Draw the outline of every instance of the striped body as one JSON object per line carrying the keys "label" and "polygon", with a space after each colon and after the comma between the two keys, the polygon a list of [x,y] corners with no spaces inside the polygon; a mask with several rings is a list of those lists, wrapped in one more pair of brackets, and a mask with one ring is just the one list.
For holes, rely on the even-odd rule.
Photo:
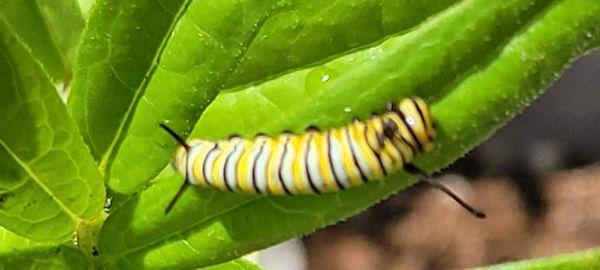
{"label": "striped body", "polygon": [[308,194],[337,191],[361,185],[368,181],[380,179],[387,174],[399,170],[419,153],[432,150],[435,133],[428,106],[424,101],[418,98],[407,98],[381,115],[376,115],[365,121],[357,120],[345,126],[324,131],[310,131],[300,134],[285,133],[275,137],[259,136],[251,140],[235,137],[221,141],[194,140],[188,141],[189,151],[182,148],[177,151],[174,162],[176,169],[183,174],[191,184],[226,191],[277,195]]}

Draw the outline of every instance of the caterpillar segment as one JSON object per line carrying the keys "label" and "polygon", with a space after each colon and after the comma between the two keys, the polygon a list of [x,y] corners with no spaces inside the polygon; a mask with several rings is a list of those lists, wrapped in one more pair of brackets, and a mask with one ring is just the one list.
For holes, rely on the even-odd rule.
{"label": "caterpillar segment", "polygon": [[[181,194],[189,184],[224,191],[259,194],[276,195],[317,194],[328,192],[334,192],[362,185],[367,182],[381,179],[386,175],[401,169],[420,153],[431,151],[434,147],[435,132],[434,125],[427,103],[418,97],[402,99],[399,103],[389,103],[386,112],[378,115],[374,114],[367,120],[356,119],[347,125],[323,131],[314,126],[309,126],[304,133],[296,134],[286,132],[278,136],[271,137],[261,134],[252,139],[245,139],[235,136],[220,141],[192,140],[187,143],[167,127],[161,124],[182,145],[175,153],[172,163],[175,169],[186,177],[186,181],[180,190]],[[179,192],[167,209],[167,213],[179,197]]]}

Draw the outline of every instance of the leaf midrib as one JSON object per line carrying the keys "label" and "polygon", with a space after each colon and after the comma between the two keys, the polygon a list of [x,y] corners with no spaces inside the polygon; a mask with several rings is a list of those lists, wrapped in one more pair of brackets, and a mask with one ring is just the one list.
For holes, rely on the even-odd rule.
{"label": "leaf midrib", "polygon": [[[37,1],[33,1],[35,7],[38,14],[42,19],[43,25],[52,43],[52,45],[58,53],[59,56],[61,61],[61,65],[64,67],[64,71],[65,73],[69,73],[71,72],[66,55],[63,52],[58,45],[55,34],[52,33],[54,33],[48,24],[46,17],[42,15],[42,13],[39,5]],[[64,75],[67,76],[69,75]]]}
{"label": "leaf midrib", "polygon": [[164,242],[173,237],[178,235],[182,235],[186,232],[193,229],[198,225],[213,219],[216,217],[229,213],[238,209],[239,208],[252,203],[264,197],[260,196],[254,198],[250,198],[244,201],[239,204],[215,213],[212,215],[207,216],[202,219],[198,219],[198,221],[191,224],[180,230],[172,232],[156,239],[156,240],[148,242],[144,244],[128,249],[120,254],[121,255],[117,257],[112,257],[115,259],[124,258],[128,255],[140,251],[157,244]]}
{"label": "leaf midrib", "polygon": [[[66,205],[62,201],[58,200],[54,193],[41,181],[29,166],[16,155],[9,146],[5,143],[3,139],[0,139],[0,144],[11,156],[28,174],[46,193],[50,195],[53,200],[59,205],[59,207],[67,213],[71,219],[77,223],[83,220]],[[43,73],[45,77],[49,79],[51,76],[41,67],[43,66],[38,59],[34,57],[29,48],[24,41],[23,42],[8,23],[4,14],[5,13],[0,12],[0,19],[11,33],[15,40],[19,42],[21,46],[23,46],[24,50],[27,51],[33,62],[40,66],[39,71]],[[11,61],[11,65],[12,70],[15,70]]]}
{"label": "leaf midrib", "polygon": [[[502,41],[499,41],[497,47],[489,52],[481,62],[485,66],[489,65],[490,60],[495,58],[503,48],[504,50],[510,42],[522,35],[522,33],[529,30],[538,20],[560,1],[556,0],[557,1],[550,1],[544,5],[540,6],[531,16],[527,17],[527,22],[516,28],[514,32],[507,36],[506,40]],[[198,225],[208,221],[220,215],[235,211],[244,206],[263,198],[262,196],[257,198],[248,200],[243,203],[230,208],[217,214],[210,216],[183,229],[169,234],[155,240],[128,250],[120,254],[120,256],[113,258],[123,258],[127,259],[127,255],[137,252],[151,246],[168,241],[171,237],[184,234]],[[387,35],[387,36],[374,42],[364,45],[357,49],[356,48],[339,54],[332,57],[339,57],[339,55],[343,55],[375,46],[383,42],[388,39],[396,37],[410,32],[421,27],[426,21],[431,19],[431,17],[416,25],[407,31],[403,31],[396,33]],[[324,61],[319,61],[317,63],[313,63],[309,66],[316,66]],[[470,68],[465,70],[466,74],[470,74],[471,70]],[[461,81],[465,78],[459,77],[459,81]],[[293,68],[292,72],[298,70]],[[449,84],[453,84],[455,82],[449,82]],[[439,12],[432,15],[439,14]]]}
{"label": "leaf midrib", "polygon": [[186,0],[178,12],[165,35],[152,61],[152,64],[150,68],[146,73],[140,85],[136,90],[133,98],[126,112],[121,119],[119,126],[108,148],[105,152],[100,160],[98,167],[101,174],[104,178],[106,175],[106,171],[109,167],[116,152],[117,145],[124,139],[124,135],[129,126],[138,103],[145,92],[153,74],[155,73],[160,63],[160,59],[166,46],[172,35],[173,30],[179,22],[181,18],[186,12],[193,0]]}

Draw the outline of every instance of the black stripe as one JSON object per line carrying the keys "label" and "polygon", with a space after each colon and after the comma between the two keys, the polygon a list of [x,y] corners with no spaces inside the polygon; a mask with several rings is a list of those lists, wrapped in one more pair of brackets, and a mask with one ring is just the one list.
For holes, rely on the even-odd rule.
{"label": "black stripe", "polygon": [[351,127],[349,126],[344,129],[344,132],[345,130],[347,136],[347,140],[348,146],[351,152],[351,153],[354,163],[358,170],[360,174],[361,178],[364,183],[366,183],[368,179],[367,178],[361,167],[359,165],[351,143],[352,142],[349,130]]}
{"label": "black stripe", "polygon": [[229,185],[227,177],[227,166],[230,158],[237,149],[240,143],[238,142],[233,149],[228,155],[225,160],[223,168],[223,177],[225,185],[229,191],[233,192],[234,191],[232,187]]}
{"label": "black stripe", "polygon": [[286,137],[286,141],[284,143],[284,147],[283,151],[279,165],[278,172],[278,176],[280,183],[282,186],[287,195],[292,195],[292,194],[288,189],[283,178],[282,172],[283,168],[283,164],[285,156],[287,153],[287,148],[289,140],[289,137]]}
{"label": "black stripe", "polygon": [[[398,151],[401,159],[401,165],[405,163],[404,162],[406,159],[402,151],[394,142],[394,141],[396,138],[394,137],[389,140],[392,147]],[[404,142],[408,144],[408,142],[403,138],[401,134],[399,136],[403,141]],[[411,147],[411,151],[413,151],[413,153],[416,153],[414,149],[413,150],[412,145],[409,144],[409,147]],[[387,121],[391,121],[395,123],[393,124],[397,124],[391,119],[387,119]],[[396,163],[398,161],[394,159]]]}
{"label": "black stripe", "polygon": [[[395,138],[390,139],[390,144],[391,144],[393,148],[397,150],[400,156],[400,165],[402,165],[409,161],[408,160],[407,156],[406,158],[403,151],[398,147],[394,141],[397,138],[393,137]],[[414,145],[407,141],[402,134],[400,132],[398,138],[400,139],[402,144],[408,146],[413,154],[413,156],[417,154],[418,152]],[[398,162],[399,161],[392,156],[389,157],[392,158],[394,163]],[[393,121],[395,125],[397,123],[392,119],[390,118],[385,120],[389,121]],[[401,122],[401,124],[408,125],[404,122]],[[382,118],[382,124],[384,120]],[[408,128],[410,132],[410,128],[406,127]]]}
{"label": "black stripe", "polygon": [[373,148],[369,142],[368,137],[368,132],[369,124],[367,123],[365,123],[364,136],[365,141],[374,155],[375,155],[379,165],[385,176],[386,175],[388,174],[386,168],[385,168],[381,158],[381,155],[376,151]]}
{"label": "black stripe", "polygon": [[405,139],[407,138],[405,138],[401,135],[400,137],[404,144],[408,146],[411,150],[413,154],[413,156],[417,154],[418,152],[418,150],[414,148],[416,147]]}
{"label": "black stripe", "polygon": [[333,136],[331,131],[328,131],[327,138],[327,145],[328,149],[327,153],[328,155],[328,159],[334,179],[338,187],[342,190],[346,189],[345,188],[341,182],[335,171],[331,155],[331,137]]}
{"label": "black stripe", "polygon": [[304,154],[305,170],[306,175],[311,188],[316,194],[320,194],[320,192],[316,186],[315,185],[310,174],[309,169],[308,159],[310,147],[310,143],[312,139],[314,136],[313,134],[309,134],[309,137],[305,146],[306,148],[306,150]]}
{"label": "black stripe", "polygon": [[412,127],[412,126],[407,123],[407,120],[403,112],[399,111],[397,113],[400,117],[402,121],[408,129],[410,133],[417,145],[418,149],[419,152],[423,150],[423,147],[420,142],[417,138]]}
{"label": "black stripe", "polygon": [[416,108],[422,121],[425,133],[426,134],[429,141],[431,142],[433,140],[426,131],[426,120],[422,111],[415,100],[411,98],[411,100]]}
{"label": "black stripe", "polygon": [[407,159],[404,155],[403,151],[400,149],[392,142],[392,146],[398,151],[401,159],[401,165],[405,164],[405,161],[407,161]]}
{"label": "black stripe", "polygon": [[[252,174],[252,178],[253,186],[255,190],[258,194],[261,194],[261,192],[257,185],[256,174],[256,169],[258,160],[263,150],[266,143],[266,140],[261,146],[254,160],[253,165]],[[266,179],[265,180],[266,182]]]}
{"label": "black stripe", "polygon": [[[380,146],[383,148],[381,149],[385,148],[385,142],[387,140],[388,140],[390,144],[396,148],[392,141],[388,139],[384,136],[383,132],[384,120],[382,116],[381,116],[376,119],[378,121],[379,121],[382,127],[382,129],[381,133],[377,133],[379,132],[376,130],[375,131],[377,137],[381,137],[386,139],[382,140],[384,141],[384,144]],[[390,159],[392,159],[392,163],[396,163],[398,161],[392,156],[394,155],[389,155]]]}
{"label": "black stripe", "polygon": [[[208,178],[206,174],[206,165],[208,158],[212,152],[218,148],[218,143],[215,143],[214,147],[210,150],[209,150],[205,156],[204,161],[203,159],[202,170],[203,176],[205,180],[209,187],[214,188],[216,187],[208,180]],[[213,164],[214,166],[214,161]]]}
{"label": "black stripe", "polygon": [[[399,133],[399,136],[398,136],[402,141],[403,144],[408,146],[414,155],[415,155],[419,152],[418,151],[414,145],[412,144],[402,136],[402,133]],[[406,127],[406,123],[403,122],[403,119],[401,119],[402,125],[403,123]],[[398,149],[397,147],[394,148]],[[402,152],[401,150],[400,152]],[[408,127],[407,128],[408,130]]]}

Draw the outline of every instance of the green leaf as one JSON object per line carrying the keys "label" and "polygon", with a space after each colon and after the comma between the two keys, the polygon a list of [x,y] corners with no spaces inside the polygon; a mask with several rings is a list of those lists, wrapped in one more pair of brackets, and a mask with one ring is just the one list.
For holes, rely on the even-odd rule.
{"label": "green leaf", "polygon": [[597,250],[591,250],[567,254],[558,255],[553,257],[531,260],[527,260],[496,265],[478,268],[480,270],[524,270],[528,269],[545,270],[579,270],[596,269],[600,268],[600,250],[596,249]]}
{"label": "green leaf", "polygon": [[91,269],[91,264],[89,260],[82,251],[69,244],[56,245],[52,243],[42,242],[36,242],[13,233],[1,227],[0,228],[0,269],[25,269],[29,268],[34,269]]}
{"label": "green leaf", "polygon": [[147,82],[146,78],[156,69],[156,62],[163,43],[172,30],[174,21],[180,11],[185,9],[185,0],[153,1],[137,0],[131,1],[107,0],[98,0],[94,6],[80,44],[74,69],[73,82],[68,104],[83,137],[96,159],[103,163],[101,173],[105,173],[105,164],[110,156],[117,141],[123,134],[126,123],[133,112]]}
{"label": "green leaf", "polygon": [[78,0],[78,3],[83,17],[87,20],[88,17],[89,19],[89,14],[92,7],[95,3],[97,1],[93,0]]}
{"label": "green leaf", "polygon": [[0,15],[7,25],[11,32],[15,33],[20,41],[30,49],[33,55],[41,64],[55,82],[69,80],[71,75],[71,65],[73,61],[76,46],[85,23],[76,0],[55,0],[51,1],[39,0],[28,1],[16,0],[0,1]]}
{"label": "green leaf", "polygon": [[[132,193],[157,175],[170,158],[174,141],[158,127],[158,123],[166,122],[175,129],[187,134],[203,110],[214,97],[219,89],[235,87],[305,66],[376,41],[414,26],[432,14],[456,1],[454,0],[437,1],[434,5],[417,1],[386,1],[378,0],[326,1],[316,2],[311,0],[227,1],[169,1],[169,13],[164,12],[157,2],[139,1],[127,5],[105,0],[94,10],[84,37],[75,74],[73,89],[70,105],[85,138],[100,163],[101,170],[110,176],[109,186],[119,193]],[[419,12],[409,13],[402,11],[409,7]],[[162,23],[147,25],[149,20]]]}
{"label": "green leaf", "polygon": [[251,262],[244,259],[237,259],[232,261],[216,265],[203,268],[200,269],[204,270],[259,270],[264,269],[259,266]]}
{"label": "green leaf", "polygon": [[7,257],[0,255],[0,269],[5,269],[9,270],[14,269],[34,269],[55,270],[71,269],[75,270],[86,269],[93,269],[92,264],[88,258],[84,255],[82,251],[74,247],[63,245],[61,246],[49,247],[45,249],[19,254],[14,254]]}
{"label": "green leaf", "polygon": [[18,235],[0,226],[0,257],[16,257],[20,253],[34,251],[48,248],[52,246],[52,243],[41,242],[37,242],[27,238]]}
{"label": "green leaf", "polygon": [[54,246],[47,244],[34,243],[26,239],[0,228],[0,269],[55,269],[59,270],[66,269],[91,269],[92,265],[88,258],[84,255],[82,251],[72,246],[66,245]]}
{"label": "green leaf", "polygon": [[[527,1],[520,0],[504,1],[474,0],[461,2],[435,15],[419,26],[378,43],[313,67],[305,68],[267,81],[261,84],[221,94],[204,113],[191,137],[222,138],[234,133],[250,136],[260,131],[275,135],[286,129],[299,131],[313,122],[323,128],[347,123],[355,114],[363,117],[384,107],[385,102],[412,95],[421,96],[432,102],[432,112],[437,121],[438,139],[437,150],[414,161],[418,166],[431,172],[442,168],[482,141],[542,92],[573,58],[585,51],[599,45],[600,3],[593,0]],[[412,183],[403,172],[382,181],[340,193],[312,196],[235,198],[239,195],[196,189],[187,192],[168,216],[162,212],[182,181],[181,176],[166,176],[116,211],[106,222],[98,240],[109,264],[132,267],[198,267],[218,263],[333,223],[359,211]]]}
{"label": "green leaf", "polygon": [[79,136],[76,127],[48,77],[34,59],[19,36],[15,34],[4,19],[0,16],[0,116],[0,179],[0,225],[19,234],[33,239],[58,243],[71,239],[77,225],[99,217],[103,205],[105,192],[100,177],[87,148]]}

